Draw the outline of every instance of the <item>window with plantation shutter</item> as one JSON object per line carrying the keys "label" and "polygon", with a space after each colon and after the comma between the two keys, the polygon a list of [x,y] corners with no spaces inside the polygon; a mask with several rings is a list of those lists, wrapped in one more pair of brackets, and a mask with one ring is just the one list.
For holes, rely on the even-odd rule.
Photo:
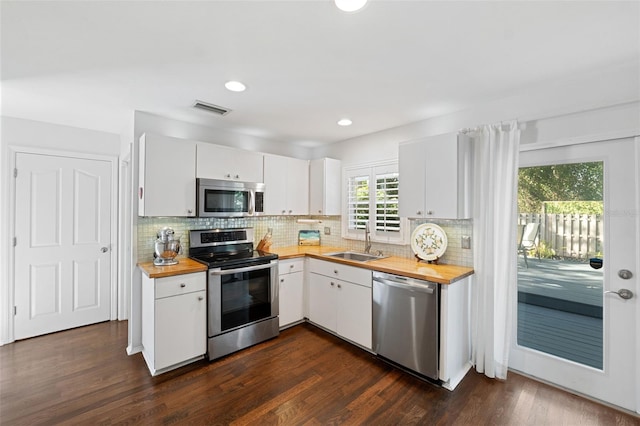
{"label": "window with plantation shutter", "polygon": [[400,233],[400,218],[398,214],[398,173],[376,174],[375,225],[376,232],[391,232]]}
{"label": "window with plantation shutter", "polygon": [[348,183],[348,228],[355,230],[359,229],[364,231],[366,223],[369,221],[370,215],[370,200],[369,187],[370,175],[357,175],[349,178]]}
{"label": "window with plantation shutter", "polygon": [[372,241],[400,244],[404,243],[403,232],[403,220],[399,217],[398,204],[399,193],[398,189],[399,175],[397,169],[397,163],[394,162],[346,169],[346,219],[343,223],[343,234],[344,238],[364,239],[365,227],[369,224],[370,234]]}

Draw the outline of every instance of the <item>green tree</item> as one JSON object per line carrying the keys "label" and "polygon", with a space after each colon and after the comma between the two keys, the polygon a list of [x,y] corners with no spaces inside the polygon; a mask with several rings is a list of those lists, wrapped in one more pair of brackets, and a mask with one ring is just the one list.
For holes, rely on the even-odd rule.
{"label": "green tree", "polygon": [[603,162],[589,162],[587,163],[578,163],[543,166],[526,167],[519,170],[518,194],[518,212],[534,213],[543,211],[543,203],[549,201],[603,201]]}

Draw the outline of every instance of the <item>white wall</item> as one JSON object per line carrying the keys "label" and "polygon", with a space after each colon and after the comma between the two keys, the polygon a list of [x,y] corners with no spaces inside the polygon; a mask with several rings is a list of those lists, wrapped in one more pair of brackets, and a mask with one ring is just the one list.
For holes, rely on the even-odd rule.
{"label": "white wall", "polygon": [[462,111],[413,123],[314,149],[312,158],[329,157],[341,159],[344,166],[372,162],[377,160],[397,158],[397,147],[401,142],[444,133],[456,132],[460,129],[515,119],[528,124],[522,135],[522,143],[549,141],[562,138],[608,133],[626,128],[638,128],[638,102],[640,98],[640,63],[629,62],[582,74],[562,81],[541,82],[538,86],[517,90],[502,98]]}
{"label": "white wall", "polygon": [[1,166],[0,181],[0,220],[1,226],[0,233],[0,345],[8,342],[13,334],[9,329],[11,322],[12,293],[10,289],[9,264],[12,237],[11,233],[9,196],[12,183],[12,168],[13,160],[10,149],[24,147],[60,151],[101,155],[118,156],[120,152],[120,137],[114,134],[51,124],[2,116],[0,120],[0,162]]}
{"label": "white wall", "polygon": [[2,116],[2,146],[4,150],[9,146],[21,146],[81,153],[118,156],[120,152],[120,136],[115,134],[47,123]]}
{"label": "white wall", "polygon": [[[174,137],[229,146],[240,149],[281,155],[303,159],[310,159],[312,152],[310,148],[289,145],[276,141],[238,133],[218,128],[205,126],[171,119],[136,110],[134,135],[136,142],[144,132],[154,133]],[[212,123],[216,120],[224,120],[224,117],[212,116]]]}

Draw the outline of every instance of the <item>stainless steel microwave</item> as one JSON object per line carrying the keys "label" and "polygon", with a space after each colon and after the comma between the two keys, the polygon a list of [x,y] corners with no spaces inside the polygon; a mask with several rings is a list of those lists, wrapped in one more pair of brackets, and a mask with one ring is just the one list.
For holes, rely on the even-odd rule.
{"label": "stainless steel microwave", "polygon": [[196,179],[197,193],[197,209],[198,217],[235,217],[258,216],[264,214],[264,196],[265,184],[261,183],[230,181],[198,178]]}

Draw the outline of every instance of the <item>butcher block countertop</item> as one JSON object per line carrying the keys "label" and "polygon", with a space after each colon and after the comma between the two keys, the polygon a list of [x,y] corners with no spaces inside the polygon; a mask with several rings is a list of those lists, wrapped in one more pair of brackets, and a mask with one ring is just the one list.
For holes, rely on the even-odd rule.
{"label": "butcher block countertop", "polygon": [[156,266],[151,262],[139,263],[138,265],[143,272],[150,278],[159,278],[189,273],[205,271],[207,270],[207,266],[203,264],[186,257],[181,257],[177,259],[179,264],[164,266]]}
{"label": "butcher block countertop", "polygon": [[[343,248],[326,246],[288,246],[290,247],[271,248],[269,251],[278,255],[280,260],[284,260],[306,256],[322,260],[345,264],[362,268],[420,279],[443,284],[451,284],[474,273],[473,268],[447,264],[438,265],[419,262],[415,260],[392,256],[365,262],[355,261],[330,257],[325,254],[347,251]],[[189,258],[181,257],[177,265],[163,266],[155,266],[152,261],[138,264],[142,271],[150,278],[159,278],[208,270],[206,266]]]}
{"label": "butcher block countertop", "polygon": [[426,280],[442,284],[451,284],[474,273],[473,268],[461,266],[446,264],[435,265],[422,262],[418,262],[414,259],[408,259],[394,256],[363,262],[342,259],[326,256],[326,254],[344,251],[347,251],[343,248],[338,247],[316,246],[289,246],[291,247],[271,248],[269,251],[278,255],[280,260],[284,260],[294,258],[306,256],[323,260],[335,262],[372,270],[405,276],[418,279]]}

